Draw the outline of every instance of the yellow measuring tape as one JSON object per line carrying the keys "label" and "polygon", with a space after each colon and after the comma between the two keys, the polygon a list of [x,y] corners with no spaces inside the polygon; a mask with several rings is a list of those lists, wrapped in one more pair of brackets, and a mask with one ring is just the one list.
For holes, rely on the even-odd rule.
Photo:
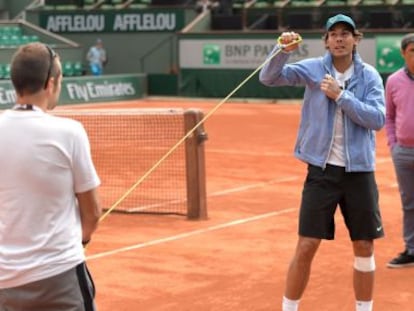
{"label": "yellow measuring tape", "polygon": [[159,165],[173,153],[189,136],[193,134],[196,129],[203,123],[216,111],[236,92],[252,77],[268,63],[274,57],[281,52],[284,48],[301,42],[302,38],[300,37],[296,40],[288,44],[280,44],[280,36],[277,41],[280,47],[271,55],[257,68],[245,79],[237,86],[223,99],[214,107],[184,136],[142,176],[111,206],[100,218],[100,221],[104,220],[118,205],[143,182],[151,173],[157,169]]}

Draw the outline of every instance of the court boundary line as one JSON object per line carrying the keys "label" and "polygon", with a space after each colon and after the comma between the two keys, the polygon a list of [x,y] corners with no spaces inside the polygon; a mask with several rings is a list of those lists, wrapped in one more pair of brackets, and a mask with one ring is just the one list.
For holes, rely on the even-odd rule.
{"label": "court boundary line", "polygon": [[[230,194],[241,192],[248,190],[259,188],[264,188],[270,185],[292,181],[296,181],[300,178],[297,176],[289,176],[282,178],[275,178],[265,181],[252,184],[249,184],[224,190],[216,191],[206,195],[207,198],[215,197],[220,196],[224,196]],[[176,200],[171,200],[160,203],[155,203],[129,208],[127,209],[127,213],[131,213],[149,210],[173,204],[178,204],[187,202],[187,199],[174,199]]]}
{"label": "court boundary line", "polygon": [[291,152],[279,152],[271,151],[259,152],[261,151],[254,152],[246,150],[226,149],[213,148],[209,148],[207,145],[205,149],[206,153],[226,154],[245,156],[250,156],[257,157],[255,156],[284,157],[293,157]]}
{"label": "court boundary line", "polygon": [[147,242],[139,243],[134,245],[123,247],[109,251],[107,251],[88,256],[86,256],[86,260],[88,261],[122,253],[130,251],[147,247],[180,240],[186,238],[210,232],[228,228],[239,225],[272,217],[287,214],[292,212],[297,211],[297,208],[289,208],[281,210],[257,215],[232,221],[195,230],[178,234],[163,238],[152,240]]}
{"label": "court boundary line", "polygon": [[290,176],[292,177],[276,178],[263,182],[255,183],[228,189],[224,190],[218,191],[213,192],[207,195],[207,198],[226,195],[229,194],[240,192],[257,188],[264,188],[270,185],[281,183],[298,180],[300,178],[297,176]]}

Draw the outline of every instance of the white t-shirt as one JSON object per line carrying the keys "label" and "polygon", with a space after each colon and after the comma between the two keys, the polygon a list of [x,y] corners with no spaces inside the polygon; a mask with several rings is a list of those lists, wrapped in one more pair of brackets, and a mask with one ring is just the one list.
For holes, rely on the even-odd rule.
{"label": "white t-shirt", "polygon": [[80,193],[96,188],[100,182],[91,158],[89,141],[83,126],[75,120],[57,117],[47,114],[40,110],[30,111],[7,110],[0,115],[0,288],[10,288],[50,277],[68,270],[85,260],[83,248],[81,244],[82,234],[79,211],[75,193]]}
{"label": "white t-shirt", "polygon": [[[346,163],[345,159],[344,144],[344,135],[343,114],[342,109],[336,106],[336,111],[334,123],[334,138],[330,154],[327,163],[338,166],[345,167]],[[352,64],[343,74],[334,69],[335,78],[342,89],[346,89],[346,81],[350,79],[353,74],[354,68]]]}

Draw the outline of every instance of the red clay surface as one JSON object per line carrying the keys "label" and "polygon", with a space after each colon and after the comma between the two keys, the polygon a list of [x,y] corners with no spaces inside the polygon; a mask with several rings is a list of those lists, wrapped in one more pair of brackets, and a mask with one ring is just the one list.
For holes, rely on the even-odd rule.
{"label": "red clay surface", "polygon": [[[208,220],[190,221],[178,216],[163,216],[111,214],[102,221],[87,251],[88,263],[97,287],[97,303],[99,311],[168,311],[260,311],[281,310],[281,298],[283,294],[286,271],[296,243],[297,214],[306,166],[292,156],[300,110],[298,102],[282,101],[276,104],[261,102],[249,103],[232,101],[224,104],[206,121],[205,126],[209,138],[205,145],[206,159]],[[380,192],[380,202],[386,237],[376,241],[376,258],[377,268],[374,307],[376,311],[412,311],[414,298],[414,269],[387,269],[385,264],[403,248],[401,233],[401,208],[394,172],[383,130],[378,133],[377,180]],[[300,311],[354,311],[354,301],[352,287],[352,273],[353,255],[342,217],[338,211],[336,240],[323,242],[314,262],[311,278],[301,304]],[[168,107],[201,108],[207,114],[219,101],[148,99],[140,101],[98,105],[101,108]],[[97,105],[75,106],[80,109],[97,107]],[[58,109],[74,108],[66,106]]]}

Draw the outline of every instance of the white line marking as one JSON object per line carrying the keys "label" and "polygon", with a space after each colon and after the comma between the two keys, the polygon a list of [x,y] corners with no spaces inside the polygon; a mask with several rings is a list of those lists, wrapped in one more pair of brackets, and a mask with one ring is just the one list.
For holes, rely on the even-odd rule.
{"label": "white line marking", "polygon": [[376,160],[377,163],[379,164],[392,162],[392,158],[390,157],[378,157]]}
{"label": "white line marking", "polygon": [[86,260],[91,260],[118,254],[120,253],[151,246],[178,240],[197,235],[202,234],[209,232],[227,228],[238,225],[267,218],[281,215],[293,212],[297,210],[297,208],[290,208],[282,210],[271,212],[250,217],[242,219],[236,220],[222,224],[217,225],[184,233],[179,234],[164,238],[154,240],[130,246],[124,247],[109,251],[100,253],[86,257]]}
{"label": "white line marking", "polygon": [[174,204],[181,204],[187,202],[187,200],[185,199],[178,199],[174,200],[171,200],[160,203],[155,203],[151,204],[143,205],[136,207],[131,208],[127,208],[127,212],[136,212],[143,211],[151,209],[158,208],[171,205]]}
{"label": "white line marking", "polygon": [[258,152],[260,151],[254,152],[246,150],[234,150],[226,149],[228,150],[220,149],[212,149],[206,146],[205,151],[208,153],[230,154],[234,155],[247,156],[259,156],[280,157],[292,157],[292,153],[286,152],[274,152],[270,151]]}
{"label": "white line marking", "polygon": [[[211,197],[222,196],[235,193],[253,189],[258,188],[264,188],[268,186],[273,184],[286,182],[298,180],[300,178],[292,176],[293,177],[287,177],[279,179],[272,179],[265,182],[257,183],[234,188],[228,189],[207,194],[207,198]],[[127,209],[127,212],[137,212],[161,207],[166,206],[173,204],[178,204],[183,203],[187,201],[186,199],[178,199],[174,200],[167,201],[160,203],[156,203],[139,206],[130,208]]]}
{"label": "white line marking", "polygon": [[251,189],[265,187],[272,184],[285,182],[297,180],[300,177],[285,177],[287,178],[279,179],[273,179],[266,182],[264,182],[248,185],[230,189],[214,192],[208,195],[208,197],[212,197],[217,196],[226,195],[231,193],[240,192]]}

